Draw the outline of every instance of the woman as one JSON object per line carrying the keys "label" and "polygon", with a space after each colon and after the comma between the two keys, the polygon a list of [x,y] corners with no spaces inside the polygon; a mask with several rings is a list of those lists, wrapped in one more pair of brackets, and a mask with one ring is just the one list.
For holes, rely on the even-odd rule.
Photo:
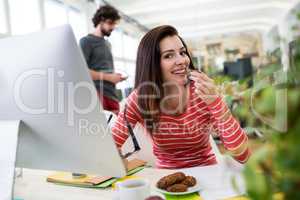
{"label": "woman", "polygon": [[[209,141],[209,135],[214,131],[219,135],[225,147],[237,161],[242,163],[246,162],[250,154],[247,144],[247,137],[237,121],[233,117],[218,93],[217,89],[212,80],[203,73],[195,71],[185,43],[178,35],[177,30],[170,26],[165,25],[150,30],[142,39],[139,45],[136,66],[135,88],[128,98],[126,105],[126,117],[129,123],[133,126],[137,123],[141,123],[146,129],[147,133],[151,135],[153,148],[153,152],[157,159],[157,168],[167,168],[172,169],[216,164],[216,159]],[[113,136],[119,149],[122,146],[128,137],[128,131],[123,112],[118,115],[117,121],[112,129]]]}

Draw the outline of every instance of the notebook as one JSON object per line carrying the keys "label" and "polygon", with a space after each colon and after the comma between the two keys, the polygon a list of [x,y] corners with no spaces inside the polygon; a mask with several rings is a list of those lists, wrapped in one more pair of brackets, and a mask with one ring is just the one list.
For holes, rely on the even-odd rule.
{"label": "notebook", "polygon": [[[88,175],[84,177],[75,179],[72,177],[72,173],[68,172],[57,172],[57,173],[50,175],[47,177],[47,181],[50,182],[62,185],[76,186],[78,187],[99,188],[105,188],[111,186],[112,184],[118,180],[118,178],[117,178],[106,176]],[[134,159],[128,162],[128,171],[127,176],[129,176],[145,168],[146,162],[138,159]]]}

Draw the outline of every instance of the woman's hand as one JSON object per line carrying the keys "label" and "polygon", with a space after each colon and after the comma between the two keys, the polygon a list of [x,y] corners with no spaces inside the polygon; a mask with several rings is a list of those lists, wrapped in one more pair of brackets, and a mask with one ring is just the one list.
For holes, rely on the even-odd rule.
{"label": "woman's hand", "polygon": [[213,102],[220,96],[217,86],[215,85],[213,80],[209,78],[206,74],[194,70],[190,72],[190,79],[195,82],[195,90],[196,94],[198,94],[207,104],[211,104]]}

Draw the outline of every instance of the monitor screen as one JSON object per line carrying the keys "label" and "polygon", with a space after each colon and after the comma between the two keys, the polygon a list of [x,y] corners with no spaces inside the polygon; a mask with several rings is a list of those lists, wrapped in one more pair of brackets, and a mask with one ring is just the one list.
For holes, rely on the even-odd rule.
{"label": "monitor screen", "polygon": [[251,58],[243,58],[239,59],[235,62],[224,62],[224,74],[227,75],[231,76],[234,80],[238,80],[252,76],[252,67]]}
{"label": "monitor screen", "polygon": [[99,101],[85,61],[81,51],[77,44],[71,26],[67,25],[29,35],[0,39],[0,88],[1,93],[0,104],[0,120],[22,120],[19,136],[16,163],[18,167],[75,172],[82,173],[90,173],[109,176],[122,177],[127,173],[111,134],[107,129],[106,118]]}

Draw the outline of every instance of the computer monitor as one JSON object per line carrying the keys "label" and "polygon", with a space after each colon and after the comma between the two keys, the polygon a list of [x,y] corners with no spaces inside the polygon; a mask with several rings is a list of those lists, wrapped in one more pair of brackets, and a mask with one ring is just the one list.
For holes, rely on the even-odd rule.
{"label": "computer monitor", "polygon": [[235,80],[239,79],[239,69],[238,69],[239,67],[237,62],[224,62],[224,72],[223,70],[224,75],[228,75],[232,77]]}
{"label": "computer monitor", "polygon": [[238,80],[243,79],[249,77],[251,77],[253,72],[252,71],[252,67],[251,58],[241,58],[234,62],[224,62],[224,74],[227,75],[231,76],[234,80]]}
{"label": "computer monitor", "polygon": [[[16,163],[16,167],[39,169],[98,174],[108,176],[121,177],[127,174],[125,168],[111,134],[107,129],[106,118],[98,99],[95,88],[89,74],[87,65],[77,43],[71,28],[67,25],[28,35],[0,39],[0,89],[1,93],[0,104],[0,120],[22,120],[19,133]],[[0,147],[0,151],[6,151]]]}

